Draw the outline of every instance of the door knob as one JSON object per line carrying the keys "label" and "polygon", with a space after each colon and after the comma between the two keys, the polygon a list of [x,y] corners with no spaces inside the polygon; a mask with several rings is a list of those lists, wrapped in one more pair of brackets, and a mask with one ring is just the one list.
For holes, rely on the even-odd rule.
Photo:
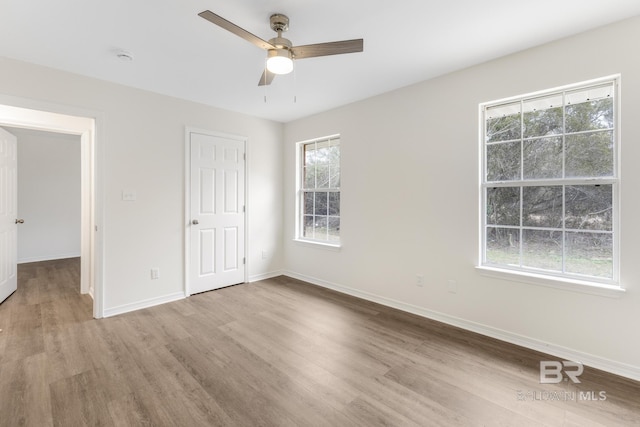
{"label": "door knob", "polygon": [[15,224],[22,224],[24,223],[24,219],[16,219],[15,222]]}
{"label": "door knob", "polygon": [[196,219],[194,219],[193,221],[192,219],[192,224],[194,225],[198,225],[199,223],[200,222]]}

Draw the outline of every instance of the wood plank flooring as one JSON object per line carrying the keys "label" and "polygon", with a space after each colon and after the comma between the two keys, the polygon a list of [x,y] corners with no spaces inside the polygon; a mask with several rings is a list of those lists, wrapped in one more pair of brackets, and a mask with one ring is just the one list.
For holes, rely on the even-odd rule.
{"label": "wood plank flooring", "polygon": [[[91,298],[79,294],[79,259],[19,265],[19,290],[0,306],[0,417],[0,426],[414,426],[640,426],[640,383],[587,368],[578,385],[566,381],[557,385],[539,384],[539,361],[555,358],[284,277],[230,287],[161,306],[102,320],[91,319]],[[604,391],[607,400],[584,400],[588,396]]]}

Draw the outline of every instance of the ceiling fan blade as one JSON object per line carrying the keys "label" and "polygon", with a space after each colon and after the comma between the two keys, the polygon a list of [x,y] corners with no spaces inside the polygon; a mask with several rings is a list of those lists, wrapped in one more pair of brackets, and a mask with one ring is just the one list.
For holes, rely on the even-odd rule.
{"label": "ceiling fan blade", "polygon": [[260,79],[258,86],[270,85],[274,78],[275,78],[276,74],[271,72],[266,69],[265,69]]}
{"label": "ceiling fan blade", "polygon": [[259,47],[266,50],[276,48],[273,45],[238,26],[216,14],[208,10],[205,10],[197,15],[217,25],[246,40]]}
{"label": "ceiling fan blade", "polygon": [[302,59],[306,58],[359,52],[363,52],[363,39],[355,39],[353,40],[349,40],[323,43],[299,46],[296,46],[291,49],[295,59]]}

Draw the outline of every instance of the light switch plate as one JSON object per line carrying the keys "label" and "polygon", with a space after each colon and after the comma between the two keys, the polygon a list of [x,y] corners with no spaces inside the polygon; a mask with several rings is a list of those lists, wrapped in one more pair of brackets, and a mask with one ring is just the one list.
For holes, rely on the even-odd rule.
{"label": "light switch plate", "polygon": [[122,191],[122,200],[125,201],[135,201],[136,199],[136,192],[135,190],[127,189]]}

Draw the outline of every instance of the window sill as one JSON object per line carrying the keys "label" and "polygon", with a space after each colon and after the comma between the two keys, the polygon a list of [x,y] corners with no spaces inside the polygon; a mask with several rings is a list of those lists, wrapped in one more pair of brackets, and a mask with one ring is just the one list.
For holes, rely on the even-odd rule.
{"label": "window sill", "polygon": [[334,244],[314,241],[298,239],[293,239],[294,243],[300,246],[304,246],[313,248],[317,248],[332,251],[338,252],[342,249],[340,244]]}
{"label": "window sill", "polygon": [[485,266],[476,266],[476,270],[483,276],[513,281],[540,286],[563,290],[583,293],[614,298],[618,298],[624,295],[626,290],[618,286],[558,277],[558,278],[525,272],[515,271]]}

